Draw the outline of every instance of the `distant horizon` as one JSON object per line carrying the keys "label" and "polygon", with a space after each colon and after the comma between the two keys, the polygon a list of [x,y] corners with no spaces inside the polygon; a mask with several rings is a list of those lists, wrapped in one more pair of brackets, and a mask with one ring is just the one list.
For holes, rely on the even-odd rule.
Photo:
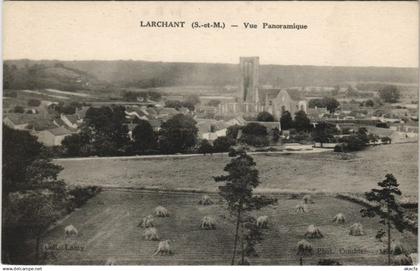
{"label": "distant horizon", "polygon": [[[70,59],[59,59],[55,58],[49,59],[41,58],[43,59],[27,58],[19,58],[15,59],[3,59],[4,62],[11,61],[46,61],[55,62],[53,61],[62,62],[89,62],[87,61],[95,62],[93,61],[100,62],[139,62],[162,63],[199,64],[209,64],[232,65],[239,65],[239,57],[237,63],[231,62],[214,62],[192,61],[177,61],[155,60],[133,59]],[[259,66],[287,66],[326,67],[356,68],[386,68],[409,69],[418,69],[419,66],[382,66],[366,65],[368,66],[360,65],[346,65],[348,66],[340,65],[325,65],[303,64],[287,64],[265,63],[261,63],[261,57]],[[243,57],[248,57],[247,55]]]}

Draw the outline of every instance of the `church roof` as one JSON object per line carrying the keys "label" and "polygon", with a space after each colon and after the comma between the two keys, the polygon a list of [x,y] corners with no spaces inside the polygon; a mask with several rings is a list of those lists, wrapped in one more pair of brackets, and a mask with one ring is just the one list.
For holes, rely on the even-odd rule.
{"label": "church roof", "polygon": [[277,97],[281,90],[285,90],[289,95],[292,100],[298,101],[302,100],[302,98],[299,91],[295,89],[260,89],[259,92],[259,98],[260,102],[264,102],[266,101],[266,97],[269,99],[273,99]]}

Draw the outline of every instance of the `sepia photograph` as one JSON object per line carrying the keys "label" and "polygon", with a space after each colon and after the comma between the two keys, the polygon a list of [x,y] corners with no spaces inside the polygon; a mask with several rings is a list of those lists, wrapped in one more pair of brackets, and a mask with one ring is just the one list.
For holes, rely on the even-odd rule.
{"label": "sepia photograph", "polygon": [[242,265],[265,266],[418,266],[418,222],[419,10],[417,1],[386,2],[370,1],[190,2],[4,1],[3,6],[2,156],[1,261],[3,270],[17,270],[13,266],[33,265],[38,266],[218,266]]}

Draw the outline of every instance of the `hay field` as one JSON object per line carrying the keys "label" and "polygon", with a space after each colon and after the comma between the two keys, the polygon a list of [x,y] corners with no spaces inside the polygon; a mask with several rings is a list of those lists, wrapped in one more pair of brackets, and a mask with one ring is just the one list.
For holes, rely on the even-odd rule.
{"label": "hay field", "polygon": [[[342,192],[363,193],[374,187],[378,181],[382,180],[386,173],[393,173],[400,183],[401,190],[407,195],[416,196],[418,189],[418,143],[409,143],[407,144],[394,144],[371,147],[364,151],[356,153],[354,158],[347,160],[340,160],[335,153],[277,155],[263,154],[254,156],[260,175],[261,184],[259,191],[300,191],[323,192]],[[68,184],[91,184],[105,186],[111,186],[166,189],[190,189],[216,191],[217,187],[211,176],[223,174],[223,168],[230,158],[219,154],[211,156],[180,158],[126,159],[117,158],[96,160],[63,160],[56,162],[65,168],[60,175]]]}
{"label": "hay field", "polygon": [[[50,254],[47,264],[103,264],[109,259],[113,259],[116,264],[133,265],[172,265],[176,264],[189,265],[197,264],[216,265],[229,265],[233,241],[233,224],[226,212],[222,201],[215,195],[210,195],[215,202],[213,206],[201,206],[197,204],[202,195],[198,193],[167,193],[108,190],[101,193],[91,200],[83,207],[72,214],[44,238],[43,243],[52,246],[57,245],[57,249],[52,250],[54,257]],[[384,264],[387,258],[377,252],[383,245],[374,239],[378,224],[376,219],[361,218],[359,212],[360,206],[350,202],[331,197],[315,196],[315,204],[309,205],[310,211],[304,214],[296,214],[293,209],[302,199],[289,199],[285,196],[276,196],[279,200],[278,205],[259,210],[257,215],[269,215],[269,229],[264,230],[265,241],[256,248],[261,257],[250,259],[250,263],[258,265],[298,265],[295,247],[297,242],[302,239],[308,224],[316,224],[324,235],[324,239],[310,240],[315,250],[315,255],[304,260],[304,264],[316,264],[320,258],[333,258],[346,265],[365,265]],[[155,218],[156,226],[162,239],[173,240],[172,247],[174,254],[170,256],[152,256],[157,246],[157,241],[145,241],[142,237],[143,230],[137,226],[143,216],[150,214],[157,205],[163,205],[170,211],[170,218]],[[416,246],[416,237],[406,232],[404,235],[394,234],[395,239],[402,241],[411,252]],[[216,230],[201,230],[199,226],[201,218],[206,215],[213,216],[217,222]],[[366,232],[366,236],[350,236],[348,233],[350,225],[355,222],[362,222]],[[71,224],[79,230],[79,237],[64,238],[64,227]],[[343,212],[348,222],[343,225],[335,225],[330,221],[339,212]]]}

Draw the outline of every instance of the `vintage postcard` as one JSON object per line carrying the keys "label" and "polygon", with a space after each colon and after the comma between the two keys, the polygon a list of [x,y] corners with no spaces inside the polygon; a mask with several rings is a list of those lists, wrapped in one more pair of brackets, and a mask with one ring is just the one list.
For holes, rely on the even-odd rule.
{"label": "vintage postcard", "polygon": [[1,262],[4,268],[28,264],[40,266],[65,265],[266,265],[358,265],[367,266],[408,265],[416,269],[418,248],[418,89],[419,15],[418,2],[182,2],[7,1],[3,3],[2,193]]}

